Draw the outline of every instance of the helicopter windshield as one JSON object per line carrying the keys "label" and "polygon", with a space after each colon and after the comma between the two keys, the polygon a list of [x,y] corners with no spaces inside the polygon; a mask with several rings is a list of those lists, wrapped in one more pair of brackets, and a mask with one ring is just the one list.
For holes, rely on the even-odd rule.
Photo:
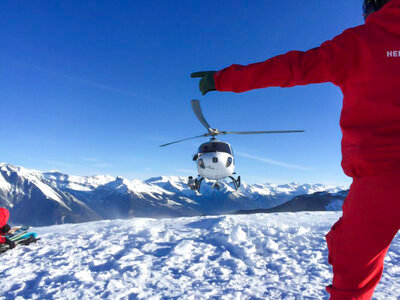
{"label": "helicopter windshield", "polygon": [[212,143],[208,143],[202,144],[199,148],[199,153],[222,152],[226,152],[224,153],[232,154],[231,151],[229,144],[220,142],[210,142]]}

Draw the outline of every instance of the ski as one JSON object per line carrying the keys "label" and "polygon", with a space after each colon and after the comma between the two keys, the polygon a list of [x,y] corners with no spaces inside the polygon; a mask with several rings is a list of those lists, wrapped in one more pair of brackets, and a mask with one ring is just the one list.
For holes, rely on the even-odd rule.
{"label": "ski", "polygon": [[[11,229],[9,233],[8,233],[3,237],[6,237],[12,241],[17,245],[28,245],[33,242],[38,242],[36,241],[40,240],[35,232],[29,232],[29,226],[22,226],[20,227],[16,227]],[[9,245],[5,244],[1,244],[0,247],[0,253],[2,253],[10,249]]]}

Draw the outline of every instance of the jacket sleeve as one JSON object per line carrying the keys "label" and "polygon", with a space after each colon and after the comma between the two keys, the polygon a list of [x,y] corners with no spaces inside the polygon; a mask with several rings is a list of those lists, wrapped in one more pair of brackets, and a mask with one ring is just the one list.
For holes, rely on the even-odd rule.
{"label": "jacket sleeve", "polygon": [[254,89],[270,87],[291,87],[297,85],[304,85],[313,83],[332,82],[339,86],[347,77],[356,63],[356,40],[351,28],[335,38],[324,43],[319,47],[306,51],[291,51],[283,55],[277,56],[263,62],[251,64],[246,66],[238,65],[233,65],[216,73],[214,76],[217,91],[225,91],[242,92]]}
{"label": "jacket sleeve", "polygon": [[4,237],[0,235],[0,244],[5,244],[5,237]]}

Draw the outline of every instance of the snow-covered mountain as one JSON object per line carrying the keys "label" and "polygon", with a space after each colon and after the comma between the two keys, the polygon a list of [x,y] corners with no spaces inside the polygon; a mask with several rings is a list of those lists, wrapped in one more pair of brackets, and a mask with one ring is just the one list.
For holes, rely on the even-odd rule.
{"label": "snow-covered mountain", "polygon": [[[300,212],[231,216],[214,216],[168,219],[140,219],[101,221],[79,224],[70,224],[33,228],[42,240],[28,246],[20,246],[2,254],[0,273],[0,299],[123,299],[273,299],[329,299],[324,287],[332,282],[331,267],[328,263],[326,243],[324,237],[332,225],[340,216],[341,212]],[[385,267],[382,279],[372,299],[400,299],[400,239],[396,236],[385,259]]]}
{"label": "snow-covered mountain", "polygon": [[256,184],[250,185],[243,182],[239,191],[235,191],[229,184],[223,182],[221,190],[212,189],[209,184],[203,184],[201,194],[189,189],[186,183],[187,179],[183,177],[155,177],[144,181],[138,180],[131,181],[120,177],[114,177],[105,175],[80,177],[63,174],[57,171],[42,172],[19,167],[4,163],[0,163],[0,205],[11,209],[12,223],[22,223],[30,225],[46,225],[121,218],[136,217],[155,217],[153,218],[203,215],[210,214],[224,214],[239,210],[266,209],[278,206],[299,195],[310,194],[319,192],[338,193],[343,187],[291,183],[286,185],[264,184]]}
{"label": "snow-covered mountain", "polygon": [[299,195],[288,201],[278,206],[267,209],[241,210],[234,213],[236,214],[247,214],[262,213],[285,212],[315,211],[336,211],[341,210],[345,199],[348,193],[348,190],[343,190],[335,193],[323,192],[317,192],[313,194]]}

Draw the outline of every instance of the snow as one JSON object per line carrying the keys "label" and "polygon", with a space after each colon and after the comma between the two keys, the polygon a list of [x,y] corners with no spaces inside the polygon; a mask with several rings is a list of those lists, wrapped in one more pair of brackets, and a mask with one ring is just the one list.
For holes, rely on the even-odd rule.
{"label": "snow", "polygon": [[[52,188],[41,181],[42,175],[41,171],[32,170],[21,167],[11,166],[13,165],[2,164],[0,166],[0,170],[8,174],[14,172],[20,177],[22,177],[27,180],[34,184],[45,196],[57,202],[62,206],[68,209],[70,208],[64,203],[59,194]],[[11,191],[13,186],[5,186],[5,180],[0,173],[0,184],[0,189],[4,187],[7,192]],[[23,191],[19,191],[17,192],[23,193]]]}
{"label": "snow", "polygon": [[339,187],[330,185],[314,184],[316,185],[305,184],[301,184],[293,182],[294,183],[280,185],[267,183],[263,184],[255,184],[251,185],[243,184],[240,190],[244,194],[248,193],[252,194],[253,193],[257,193],[261,195],[291,194],[293,191],[297,191],[297,193],[304,194],[312,194],[316,192],[320,192],[324,191],[334,193],[339,191],[345,189],[345,187]]}
{"label": "snow", "polygon": [[[199,193],[190,189],[187,184],[187,178],[174,176],[168,177],[164,176],[154,177],[144,181],[140,180],[131,180],[121,177],[114,177],[106,175],[88,176],[83,177],[65,174],[55,170],[46,172],[37,171],[2,163],[0,163],[0,201],[11,210],[18,206],[18,213],[11,211],[14,215],[23,216],[22,211],[30,210],[32,201],[42,204],[36,214],[24,219],[16,220],[38,225],[57,224],[67,222],[77,222],[113,218],[121,218],[137,216],[146,217],[164,217],[225,214],[240,210],[269,209],[291,200],[298,195],[311,194],[317,191],[326,191],[330,192],[341,191],[343,188],[317,184],[304,184],[292,183],[283,185],[269,184],[257,184],[251,185],[244,182],[238,191],[233,190],[233,185],[226,182],[221,182],[221,190],[211,189],[212,182],[205,180]],[[333,209],[340,209],[340,205],[328,206]],[[340,193],[337,198],[344,198]],[[50,216],[50,220],[44,221]]]}
{"label": "snow", "polygon": [[[327,262],[327,251],[324,238],[330,227],[340,216],[340,212],[303,212],[293,213],[200,217],[169,219],[136,219],[93,222],[89,223],[57,225],[33,229],[42,237],[39,242],[26,247],[20,246],[3,254],[0,275],[2,282],[0,286],[0,299],[109,299],[272,299],[328,299],[324,289],[331,281],[331,269]],[[375,294],[375,299],[395,299],[400,296],[400,241],[395,239],[387,255],[384,276]]]}
{"label": "snow", "polygon": [[326,210],[333,211],[331,210],[336,211],[340,211],[342,209],[343,201],[344,200],[334,200],[333,202],[326,206]]}
{"label": "snow", "polygon": [[12,188],[11,184],[7,182],[1,174],[0,172],[0,189],[4,191],[9,192]]}
{"label": "snow", "polygon": [[111,176],[106,175],[84,176],[85,177],[64,174],[57,171],[42,172],[42,176],[50,182],[54,187],[64,189],[69,189],[77,191],[91,191],[100,186],[108,183],[115,180],[115,178]]}
{"label": "snow", "polygon": [[64,203],[64,202],[58,194],[49,186],[45,184],[36,178],[32,176],[30,176],[26,177],[42,191],[44,195],[50,199],[54,200],[69,210],[71,209]]}

